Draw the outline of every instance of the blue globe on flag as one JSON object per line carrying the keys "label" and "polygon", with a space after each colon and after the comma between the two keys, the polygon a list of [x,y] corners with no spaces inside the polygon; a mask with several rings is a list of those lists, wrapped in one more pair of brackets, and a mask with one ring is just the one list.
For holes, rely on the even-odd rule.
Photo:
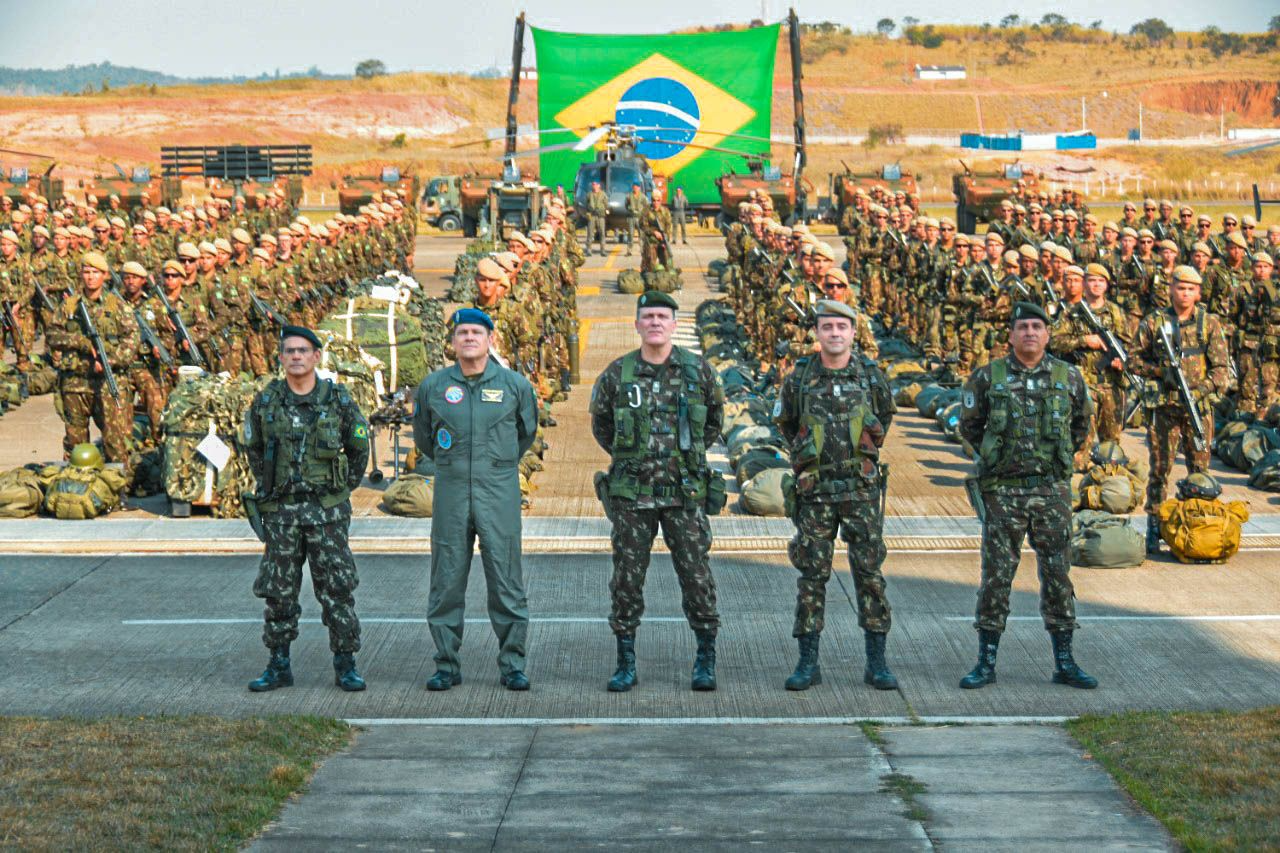
{"label": "blue globe on flag", "polygon": [[616,106],[615,119],[619,125],[631,125],[641,128],[656,128],[636,131],[638,153],[651,160],[661,160],[680,154],[699,131],[700,111],[694,94],[686,85],[667,77],[655,77],[640,81],[626,90]]}

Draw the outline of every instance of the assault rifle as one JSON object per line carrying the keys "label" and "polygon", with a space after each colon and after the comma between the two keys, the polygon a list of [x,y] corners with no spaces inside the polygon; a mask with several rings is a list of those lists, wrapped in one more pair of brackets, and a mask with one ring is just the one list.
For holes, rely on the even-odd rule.
{"label": "assault rifle", "polygon": [[1109,360],[1118,360],[1121,365],[1121,372],[1129,386],[1129,393],[1134,396],[1124,412],[1122,424],[1127,426],[1141,405],[1143,382],[1132,370],[1129,365],[1129,357],[1122,344],[1113,332],[1104,326],[1085,301],[1081,300],[1078,305],[1088,326],[1102,339]]}
{"label": "assault rifle", "polygon": [[152,283],[152,287],[163,307],[170,323],[174,329],[176,340],[180,345],[185,343],[185,347],[179,346],[179,354],[186,358],[195,366],[206,369],[206,363],[198,347],[192,338],[190,332],[179,313],[170,301],[161,284]]}
{"label": "assault rifle", "polygon": [[1193,430],[1193,443],[1196,450],[1203,453],[1207,448],[1207,439],[1196,403],[1182,367],[1180,358],[1173,344],[1171,323],[1167,319],[1158,326],[1158,336],[1161,349],[1175,377],[1176,388],[1180,401],[1190,420]]}
{"label": "assault rifle", "polygon": [[105,381],[112,396],[119,400],[120,396],[120,390],[112,369],[105,344],[88,312],[86,302],[83,296],[77,300],[76,316],[86,337],[90,340],[95,357],[101,364]]}
{"label": "assault rifle", "polygon": [[134,308],[133,310],[142,342],[148,347],[159,361],[167,368],[171,368],[175,365],[173,358],[166,348],[155,330],[146,319],[140,309]]}
{"label": "assault rifle", "polygon": [[260,316],[263,320],[276,324],[280,329],[289,324],[287,318],[285,318],[260,296],[250,291],[250,296],[252,307]]}
{"label": "assault rifle", "polygon": [[1049,298],[1056,309],[1055,313],[1055,317],[1063,317],[1068,309],[1064,301],[1059,295],[1050,280],[1046,278],[1044,281],[1045,288]]}

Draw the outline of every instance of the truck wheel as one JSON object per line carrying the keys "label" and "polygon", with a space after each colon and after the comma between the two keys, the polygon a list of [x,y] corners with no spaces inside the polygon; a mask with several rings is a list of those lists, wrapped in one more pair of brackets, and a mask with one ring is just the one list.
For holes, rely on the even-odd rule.
{"label": "truck wheel", "polygon": [[456,214],[448,213],[443,215],[436,221],[436,226],[443,231],[454,231],[459,229],[462,225],[460,218]]}

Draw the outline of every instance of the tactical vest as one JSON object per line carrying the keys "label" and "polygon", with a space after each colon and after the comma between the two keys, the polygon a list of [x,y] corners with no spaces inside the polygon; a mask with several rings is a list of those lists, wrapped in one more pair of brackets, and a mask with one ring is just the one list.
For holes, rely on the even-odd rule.
{"label": "tactical vest", "polygon": [[[1032,487],[1067,479],[1072,471],[1073,453],[1070,430],[1071,402],[1068,364],[1055,359],[1050,366],[1050,380],[1048,384],[1039,383],[1022,397],[1014,395],[1010,389],[1007,360],[1003,358],[991,362],[991,385],[987,393],[989,412],[985,432],[978,452],[980,483],[985,491],[999,486]],[[1035,443],[1034,456],[1045,473],[1041,475],[1018,477],[1002,477],[1000,472],[1011,469],[1015,461],[1026,461],[1020,457],[1028,439]]]}
{"label": "tactical vest", "polygon": [[[654,394],[648,392],[637,379],[638,352],[631,352],[623,357],[620,382],[613,409],[614,430],[609,488],[610,496],[635,500],[642,496],[669,497],[682,496],[688,506],[705,501],[708,481],[705,459],[704,431],[708,413],[707,393],[702,383],[699,358],[679,347],[673,347],[672,353],[680,371],[681,381],[674,406],[657,404]],[[673,457],[677,460],[682,482],[677,488],[639,481],[634,463],[643,459],[664,459]],[[654,420],[669,421],[677,426],[677,448],[674,453],[660,449],[655,457],[649,446]],[[631,400],[640,400],[640,405],[632,407]]]}
{"label": "tactical vest", "polygon": [[[822,377],[812,369],[819,360],[815,357],[798,361],[800,408],[797,437],[799,441],[792,454],[793,469],[796,473],[798,490],[806,496],[850,492],[878,484],[875,455],[864,446],[863,435],[868,424],[876,422],[877,418],[870,404],[870,390],[865,371],[858,369],[849,388],[857,393],[830,397],[832,410],[822,414],[813,414],[812,405],[815,395],[808,392]],[[829,437],[847,432],[851,453],[847,459],[823,462],[823,452]],[[836,383],[845,386],[842,377]]]}
{"label": "tactical vest", "polygon": [[260,504],[261,511],[274,512],[284,498],[317,500],[325,508],[331,508],[348,499],[351,494],[347,486],[348,462],[345,452],[341,424],[341,411],[353,403],[347,390],[327,379],[318,379],[311,407],[317,413],[313,422],[296,424],[288,416],[284,400],[289,392],[282,380],[273,380],[261,394],[260,425],[268,465],[272,465],[274,476],[271,491]]}
{"label": "tactical vest", "polygon": [[1259,356],[1264,360],[1273,360],[1280,356],[1280,288],[1275,281],[1256,283],[1257,312],[1254,329],[1259,339]]}

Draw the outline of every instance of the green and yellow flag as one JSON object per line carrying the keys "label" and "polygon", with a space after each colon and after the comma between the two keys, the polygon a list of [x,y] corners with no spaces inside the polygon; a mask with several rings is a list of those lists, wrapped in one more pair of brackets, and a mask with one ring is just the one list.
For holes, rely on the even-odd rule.
{"label": "green and yellow flag", "polygon": [[[768,153],[769,143],[729,136],[734,133],[769,138],[771,127],[772,82],[779,25],[740,31],[657,35],[598,35],[561,33],[533,28],[538,74],[538,129],[567,128],[581,137],[605,121],[659,130],[637,130],[638,148],[658,174],[668,176],[671,192],[681,185],[692,203],[719,201],[714,179],[731,168],[743,172],[743,158],[695,146],[721,147],[746,153]],[[562,150],[540,154],[540,181],[547,186],[564,185],[570,192],[580,163],[594,160],[595,151]],[[543,133],[541,145],[552,144],[564,138]]]}

